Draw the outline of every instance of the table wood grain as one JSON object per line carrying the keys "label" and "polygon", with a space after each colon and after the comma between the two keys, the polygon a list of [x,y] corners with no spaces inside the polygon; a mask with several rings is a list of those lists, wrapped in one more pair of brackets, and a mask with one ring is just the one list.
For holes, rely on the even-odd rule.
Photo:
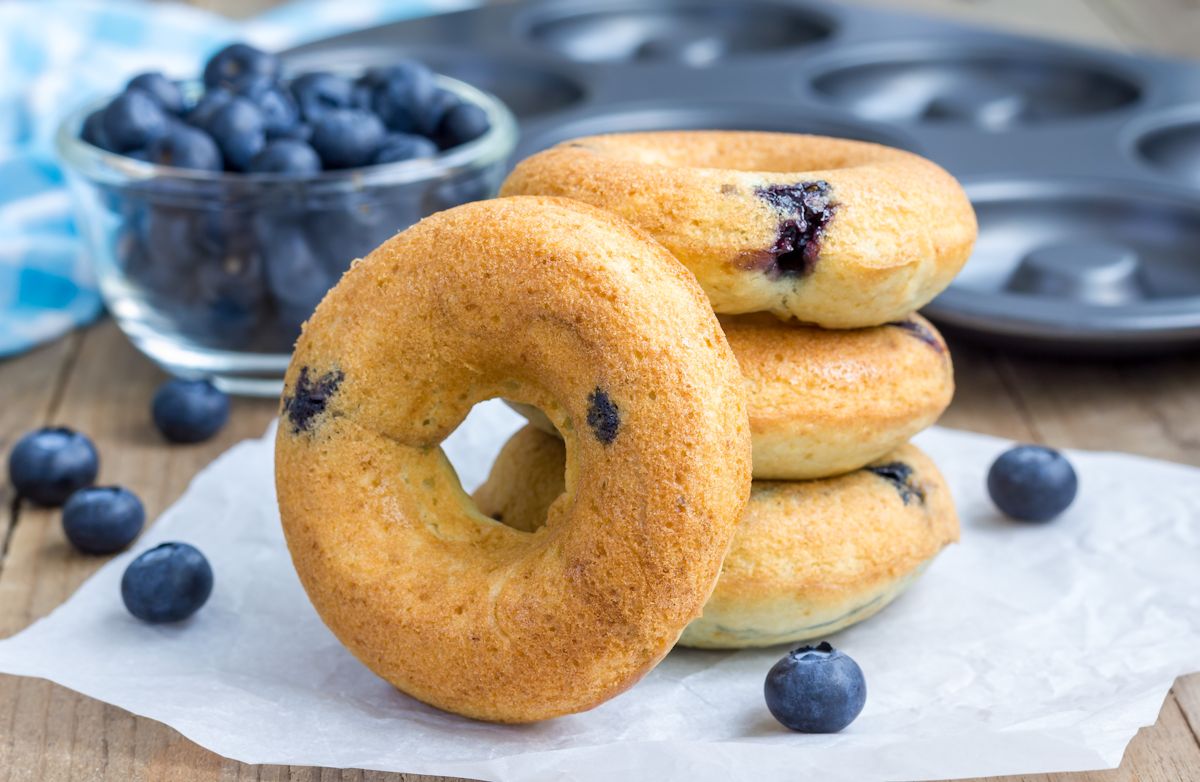
{"label": "table wood grain", "polygon": [[[1200,465],[1200,361],[1196,355],[1120,362],[1076,361],[1016,356],[954,341],[952,345],[959,391],[942,425],[1065,447],[1118,450]],[[0,455],[27,429],[49,423],[70,425],[92,435],[102,455],[101,482],[125,484],[141,495],[151,519],[179,497],[195,472],[239,439],[260,435],[276,412],[273,402],[237,399],[229,426],[213,441],[197,446],[166,446],[149,423],[148,403],[163,375],[131,347],[110,320],[0,364]],[[0,676],[0,780],[206,782],[218,780],[436,782],[443,778],[351,770],[244,765],[210,753],[169,728],[41,680]],[[1023,31],[1116,47],[1200,56],[1200,0],[904,0],[897,2],[874,0],[876,4],[938,13]],[[17,503],[7,483],[0,483],[0,638],[17,632],[64,601],[105,559],[75,554],[64,540],[57,513]],[[1006,777],[1003,782],[1174,782],[1200,780],[1200,676],[1179,678],[1163,706],[1157,724],[1138,733],[1118,770],[1071,774]],[[204,0],[203,5],[227,12],[248,6],[231,0]]]}

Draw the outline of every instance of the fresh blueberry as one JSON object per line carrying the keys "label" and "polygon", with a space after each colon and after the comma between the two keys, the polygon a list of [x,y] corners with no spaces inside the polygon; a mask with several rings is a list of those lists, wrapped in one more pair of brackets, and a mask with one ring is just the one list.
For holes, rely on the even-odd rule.
{"label": "fresh blueberry", "polygon": [[280,311],[289,322],[297,325],[311,314],[336,279],[327,273],[308,241],[302,225],[273,222],[263,218],[257,231],[265,256],[267,286]]}
{"label": "fresh blueberry", "polygon": [[186,543],[168,542],[142,553],[128,566],[121,580],[121,596],[126,607],[136,618],[149,623],[178,622],[191,616],[203,606],[211,594],[213,586],[213,570],[204,555],[194,547]]}
{"label": "fresh blueberry", "polygon": [[203,82],[207,88],[222,86],[229,87],[250,76],[264,76],[273,81],[278,80],[280,72],[280,62],[278,57],[243,43],[234,43],[218,51],[207,63],[203,72]]}
{"label": "fresh blueberry", "polygon": [[285,174],[295,176],[306,176],[318,173],[321,169],[321,159],[310,145],[303,141],[284,138],[267,142],[262,151],[251,160],[247,170],[251,172]]}
{"label": "fresh blueberry", "polygon": [[485,134],[491,128],[486,111],[478,105],[463,102],[447,110],[436,132],[436,136],[440,146],[445,149],[467,143]]}
{"label": "fresh blueberry", "polygon": [[405,62],[387,68],[369,71],[365,77],[373,86],[372,108],[390,130],[403,133],[420,132],[420,115],[423,108],[434,96],[436,87],[433,75],[425,66],[412,62]]}
{"label": "fresh blueberry", "polygon": [[185,104],[183,92],[177,84],[159,72],[146,72],[136,76],[128,82],[126,89],[141,89],[157,101],[160,106],[164,111],[177,116],[182,114]]}
{"label": "fresh blueberry", "polygon": [[167,133],[169,128],[169,118],[155,99],[143,90],[129,89],[117,96],[104,111],[102,127],[113,151],[124,152],[144,148],[151,142]]}
{"label": "fresh blueberry", "polygon": [[866,685],[862,671],[855,661],[825,642],[815,646],[804,646],[791,651],[772,667],[765,681],[764,692],[768,709],[777,720],[790,729],[807,733],[836,733],[854,721],[865,705]]}
{"label": "fresh blueberry", "polygon": [[220,171],[223,167],[222,154],[213,139],[202,130],[179,122],[174,122],[167,134],[152,142],[147,149],[149,161],[161,165],[197,170]]}
{"label": "fresh blueberry", "polygon": [[81,127],[81,139],[88,143],[105,150],[112,151],[103,126],[104,110],[100,109],[89,114]]}
{"label": "fresh blueberry", "polygon": [[152,405],[152,416],[157,427],[168,441],[178,443],[196,443],[209,439],[223,427],[229,417],[230,405],[228,396],[206,380],[171,379],[161,385],[155,394]]}
{"label": "fresh blueberry", "polygon": [[121,486],[83,488],[72,494],[64,506],[62,514],[62,525],[67,538],[75,548],[84,553],[93,554],[106,554],[118,551],[129,545],[139,533],[144,525],[145,515],[143,505],[136,495]]}
{"label": "fresh blueberry", "polygon": [[300,114],[296,103],[289,92],[272,80],[264,76],[259,75],[249,77],[236,83],[233,89],[236,94],[249,100],[258,107],[263,117],[264,130],[269,135],[283,134],[300,121]]}
{"label": "fresh blueberry", "polygon": [[334,109],[323,114],[314,125],[311,143],[327,168],[353,168],[370,163],[383,141],[386,131],[383,125],[375,115],[356,109]]}
{"label": "fresh blueberry", "polygon": [[216,87],[208,90],[187,114],[185,119],[189,124],[202,129],[207,129],[216,111],[230,101],[235,95],[229,90],[222,87]]}
{"label": "fresh blueberry", "polygon": [[95,447],[86,436],[65,427],[46,427],[27,433],[16,444],[10,454],[8,463],[10,479],[18,494],[44,506],[59,506],[76,490],[92,484],[98,472],[99,460]]}
{"label": "fresh blueberry", "polygon": [[351,108],[355,106],[354,95],[354,84],[346,78],[331,73],[315,72],[301,75],[291,82],[290,89],[300,107],[301,115],[310,123],[314,122],[330,110]]}
{"label": "fresh blueberry", "polygon": [[215,111],[207,125],[207,129],[219,147],[229,167],[235,170],[245,170],[251,159],[261,151],[266,142],[264,121],[262,113],[251,101],[241,97],[234,97]]}
{"label": "fresh blueberry", "polygon": [[305,122],[297,122],[290,127],[267,134],[268,141],[277,140],[292,140],[306,142],[310,141],[312,134],[312,126]]}
{"label": "fresh blueberry", "polygon": [[416,116],[418,132],[422,135],[432,138],[437,134],[440,126],[448,111],[463,102],[456,94],[446,89],[437,88],[428,100],[418,107]]}
{"label": "fresh blueberry", "polygon": [[438,154],[438,146],[423,136],[411,134],[398,134],[394,133],[386,136],[372,160],[372,164],[381,164],[405,161],[416,158],[429,158]]}
{"label": "fresh blueberry", "polygon": [[123,156],[144,162],[151,162],[151,154],[149,148],[141,148],[125,152]]}
{"label": "fresh blueberry", "polygon": [[401,228],[416,221],[422,215],[414,213],[419,207],[406,201],[394,204],[374,202],[368,208],[347,198],[347,202],[337,207],[311,214],[304,222],[306,238],[315,256],[332,280],[336,281],[354,259],[363,257]]}
{"label": "fresh blueberry", "polygon": [[987,479],[987,487],[992,500],[1003,513],[1017,520],[1035,522],[1049,521],[1065,511],[1072,503],[1077,493],[1078,483],[1076,473],[1068,460],[1056,450],[1036,445],[1021,445],[1006,451],[991,466]]}

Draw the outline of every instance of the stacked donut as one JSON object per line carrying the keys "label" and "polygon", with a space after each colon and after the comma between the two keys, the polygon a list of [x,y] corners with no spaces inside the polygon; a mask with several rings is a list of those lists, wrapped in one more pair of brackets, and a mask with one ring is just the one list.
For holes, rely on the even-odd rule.
{"label": "stacked donut", "polygon": [[[518,164],[501,195],[557,196],[585,202],[621,216],[653,237],[694,273],[714,307],[743,375],[752,437],[753,487],[714,591],[679,643],[709,649],[759,646],[823,637],[872,615],[893,600],[958,533],[957,517],[946,486],[935,465],[907,440],[935,421],[951,400],[954,379],[946,345],[934,327],[914,312],[949,284],[969,255],[977,233],[973,211],[959,184],[938,166],[911,153],[862,142],[789,134],[704,131],[624,134],[574,139]],[[532,408],[520,408],[533,422],[506,445],[475,499],[481,511],[526,532],[539,527],[564,487],[565,449],[548,418]]]}

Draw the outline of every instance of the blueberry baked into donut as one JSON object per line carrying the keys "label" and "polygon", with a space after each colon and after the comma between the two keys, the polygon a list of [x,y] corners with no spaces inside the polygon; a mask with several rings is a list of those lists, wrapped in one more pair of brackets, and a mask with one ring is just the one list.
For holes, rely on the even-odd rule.
{"label": "blueberry baked into donut", "polygon": [[584,137],[560,144],[520,162],[502,187],[502,193],[561,196],[583,201],[619,214],[650,233],[695,274],[719,314],[770,312],[779,317],[828,328],[860,328],[900,320],[942,291],[966,261],[975,240],[976,222],[970,203],[957,181],[937,165],[909,152],[864,142],[796,134],[726,131],[668,131]]}
{"label": "blueberry baked into donut", "polygon": [[[958,521],[948,489],[933,462],[914,446],[904,445],[863,468],[835,478],[807,481],[755,481],[716,587],[701,616],[688,625],[678,643],[696,648],[745,648],[823,638],[874,615],[905,590],[944,546],[958,539]],[[480,510],[507,525],[530,532],[568,512],[573,499],[564,492],[564,447],[561,440],[530,425],[517,433],[504,445],[486,482],[473,495]]]}
{"label": "blueberry baked into donut", "polygon": [[[276,483],[284,534],[302,583],[323,621],[363,663],[400,690],[445,710],[485,720],[525,723],[591,708],[631,686],[665,656],[711,594],[750,487],[750,442],[741,376],[716,317],[692,275],[648,236],[607,212],[573,201],[527,197],[478,202],[434,215],[389,240],[350,269],[305,325],[287,372],[276,446]],[[502,395],[544,409],[564,436],[565,489],[561,512],[534,532],[522,532],[477,512],[439,446],[477,402]]]}

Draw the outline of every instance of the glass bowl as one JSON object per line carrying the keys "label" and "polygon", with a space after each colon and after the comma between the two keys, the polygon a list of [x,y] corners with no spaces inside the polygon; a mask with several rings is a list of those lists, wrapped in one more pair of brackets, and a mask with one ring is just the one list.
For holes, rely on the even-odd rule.
{"label": "glass bowl", "polygon": [[231,393],[276,396],[301,324],[354,259],[362,257],[392,235],[434,212],[495,195],[517,141],[516,119],[498,99],[457,80],[438,75],[438,85],[486,109],[491,129],[480,138],[428,158],[302,177],[198,171],[160,166],[104,151],[79,139],[83,120],[104,101],[83,107],[63,120],[55,139],[75,204],[78,223],[108,311],[137,348],[172,375],[209,378]]}

